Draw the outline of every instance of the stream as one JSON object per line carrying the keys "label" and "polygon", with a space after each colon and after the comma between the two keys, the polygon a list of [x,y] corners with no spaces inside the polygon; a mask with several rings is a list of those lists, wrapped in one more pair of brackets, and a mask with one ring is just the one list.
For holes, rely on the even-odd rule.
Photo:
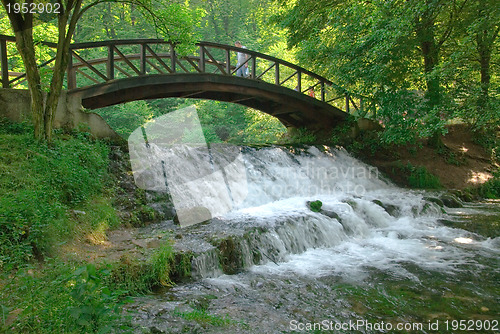
{"label": "stream", "polygon": [[[355,159],[342,149],[323,147],[295,147],[231,148],[213,147],[206,152],[183,150],[183,157],[196,166],[208,161],[214,174],[220,172],[219,181],[206,184],[205,194],[228,192],[214,204],[201,199],[197,202],[211,210],[213,218],[197,224],[181,227],[170,220],[144,228],[142,232],[146,236],[168,235],[174,238],[176,252],[192,254],[191,279],[151,295],[137,297],[127,308],[138,333],[285,333],[289,332],[320,333],[500,333],[500,274],[499,269],[500,237],[475,233],[474,224],[499,222],[500,202],[463,203],[445,194],[399,189],[379,175],[376,169]],[[167,169],[183,171],[184,180],[199,178],[208,174],[178,165]],[[193,191],[185,180],[180,189]],[[153,184],[166,184],[164,179],[156,179]],[[313,202],[320,203],[318,210]]]}

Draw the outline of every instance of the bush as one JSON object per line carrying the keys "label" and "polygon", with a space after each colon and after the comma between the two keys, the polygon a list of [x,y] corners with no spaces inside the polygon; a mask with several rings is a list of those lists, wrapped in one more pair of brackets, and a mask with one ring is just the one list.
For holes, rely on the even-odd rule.
{"label": "bush", "polygon": [[409,186],[413,188],[424,189],[438,189],[442,188],[438,177],[428,172],[426,168],[422,166],[416,167],[410,164],[409,163],[406,167],[410,173],[408,177],[408,182]]}
{"label": "bush", "polygon": [[[18,266],[34,258],[41,259],[50,252],[51,246],[62,242],[70,236],[75,224],[83,222],[71,216],[71,209],[86,208],[86,204],[101,196],[101,201],[109,203],[109,199],[103,198],[101,194],[110,179],[108,175],[108,147],[100,142],[87,139],[59,136],[54,140],[54,145],[50,147],[34,140],[31,133],[18,134],[17,127],[0,125],[0,149],[3,153],[0,157],[0,267],[7,270]],[[113,220],[114,209],[105,203],[97,208],[92,207],[93,212],[84,218],[92,226],[95,222],[90,221],[103,218]]]}
{"label": "bush", "polygon": [[[58,264],[54,262],[48,264],[44,270],[40,271],[28,266],[18,271],[14,276],[8,278],[8,283],[0,289],[0,309],[4,311],[4,317],[0,321],[0,332],[19,333],[107,333],[130,329],[129,323],[124,323],[121,308],[128,299],[123,298],[124,292],[107,285],[107,277],[111,274],[107,268],[97,268],[91,264],[75,268],[74,264]],[[5,317],[9,312],[14,312],[16,316]],[[7,281],[5,277],[0,277],[0,279]]]}
{"label": "bush", "polygon": [[489,180],[485,183],[480,186],[478,190],[479,195],[484,198],[493,199],[500,199],[500,171],[497,171],[494,175],[494,177]]}

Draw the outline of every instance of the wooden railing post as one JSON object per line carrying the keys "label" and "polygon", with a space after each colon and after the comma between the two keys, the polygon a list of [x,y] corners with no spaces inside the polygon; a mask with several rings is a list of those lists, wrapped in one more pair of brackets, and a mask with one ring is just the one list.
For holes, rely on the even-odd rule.
{"label": "wooden railing post", "polygon": [[2,86],[4,88],[9,88],[9,73],[7,55],[7,44],[5,39],[1,39],[3,40],[0,40],[0,61],[1,65],[0,70],[2,74],[1,76]]}
{"label": "wooden railing post", "polygon": [[279,63],[277,62],[275,62],[275,83],[276,85],[280,85],[280,78],[279,67]]}
{"label": "wooden railing post", "polygon": [[251,69],[252,67],[251,72],[252,72],[251,74],[251,78],[254,79],[256,78],[256,57],[254,56],[250,56],[252,57],[251,60]]}
{"label": "wooden railing post", "polygon": [[206,72],[205,71],[205,56],[204,47],[201,45],[200,44],[199,51],[199,67],[202,73]]}
{"label": "wooden railing post", "polygon": [[173,44],[170,44],[170,50],[171,64],[171,68],[174,74],[175,72],[176,74],[176,63],[177,63],[176,59],[176,55],[175,48]]}
{"label": "wooden railing post", "polygon": [[73,51],[70,47],[69,54],[69,56],[67,70],[67,82],[68,90],[75,89],[76,87],[76,72],[74,68],[73,67]]}
{"label": "wooden railing post", "polygon": [[146,47],[145,43],[141,43],[140,46],[140,71],[141,75],[146,75],[147,70],[146,65]]}
{"label": "wooden railing post", "polygon": [[230,50],[226,48],[225,50],[226,54],[225,53],[226,59],[226,69],[227,75],[231,75],[231,69],[230,54]]}
{"label": "wooden railing post", "polygon": [[109,44],[108,49],[107,69],[107,74],[108,80],[113,80],[115,76],[114,71],[114,46]]}
{"label": "wooden railing post", "polygon": [[349,95],[347,92],[345,95],[346,110],[346,114],[347,112],[349,115],[350,111],[350,106],[349,101],[350,103],[349,99],[350,101]]}
{"label": "wooden railing post", "polygon": [[326,94],[325,89],[325,85],[324,81],[321,81],[320,88],[321,86],[321,101],[324,102],[325,102],[325,98]]}
{"label": "wooden railing post", "polygon": [[302,91],[302,87],[301,82],[302,76],[300,71],[298,71],[297,74],[297,85],[296,90],[301,93]]}

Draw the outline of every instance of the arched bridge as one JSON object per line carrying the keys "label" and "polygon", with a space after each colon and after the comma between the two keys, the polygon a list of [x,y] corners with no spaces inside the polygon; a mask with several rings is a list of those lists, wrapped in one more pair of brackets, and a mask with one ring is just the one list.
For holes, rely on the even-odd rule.
{"label": "arched bridge", "polygon": [[[171,43],[157,39],[135,39],[133,40],[116,40],[71,44],[66,80],[67,94],[81,97],[82,104],[85,108],[94,109],[135,100],[173,97],[209,99],[236,103],[260,110],[276,117],[287,126],[317,129],[328,129],[342,122],[352,109],[363,110],[363,98],[352,96],[323,77],[294,64],[259,52],[227,45],[205,42],[198,43],[190,50],[179,50]],[[26,79],[25,73],[8,70],[15,67],[15,61],[9,56],[7,42],[15,42],[13,37],[0,35],[1,81],[4,88],[14,88],[22,84]],[[236,64],[236,52],[243,52],[248,56],[245,64]],[[248,76],[244,77],[237,76],[238,68],[248,68]],[[40,64],[41,67],[50,66],[54,58]],[[54,48],[55,43],[42,43],[47,47]]]}

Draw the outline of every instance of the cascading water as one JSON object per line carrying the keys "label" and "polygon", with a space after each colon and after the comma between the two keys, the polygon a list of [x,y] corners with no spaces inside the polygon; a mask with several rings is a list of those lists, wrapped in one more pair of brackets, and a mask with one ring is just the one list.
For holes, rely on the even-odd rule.
{"label": "cascading water", "polygon": [[[353,158],[343,150],[323,147],[294,148],[274,147],[258,148],[242,147],[235,150],[209,149],[206,156],[197,151],[184,157],[191,160],[193,165],[208,161],[224,174],[224,184],[208,183],[210,194],[228,190],[232,209],[207,222],[182,229],[167,221],[162,226],[181,236],[176,241],[176,250],[193,252],[193,278],[199,281],[174,288],[170,298],[177,300],[184,298],[198,300],[200,296],[211,292],[219,295],[212,305],[215,311],[227,310],[228,294],[234,295],[233,304],[241,303],[241,308],[231,308],[230,316],[242,317],[245,309],[250,312],[246,320],[254,324],[264,310],[278,314],[281,319],[268,318],[273,325],[265,330],[248,330],[257,333],[275,332],[275,328],[291,329],[285,325],[295,318],[302,321],[320,319],[319,315],[340,321],[359,316],[351,312],[324,311],[329,308],[347,309],[346,302],[334,303],[318,295],[336,292],[333,282],[363,282],[380,280],[381,276],[417,285],[423,284],[421,275],[436,273],[452,277],[460,273],[480,272],[485,263],[475,259],[479,256],[498,265],[500,238],[486,238],[471,232],[446,226],[440,223],[441,218],[453,219],[431,197],[439,195],[400,189],[379,177],[377,170]],[[230,164],[237,159],[244,165],[245,183],[235,181],[242,169]],[[288,306],[279,311],[276,305],[284,303],[306,308],[302,311],[293,310]],[[245,302],[248,298],[262,307],[262,311],[255,311]],[[160,328],[154,317],[146,317],[148,323]],[[314,212],[311,204],[319,200],[322,207]],[[252,293],[261,296],[266,302],[252,300]],[[193,169],[193,176],[184,174],[187,180],[200,174]],[[498,278],[498,269],[494,268],[492,276]],[[451,213],[466,209],[446,209]],[[291,292],[283,292],[291,288],[300,290]],[[304,305],[301,293],[308,302]],[[232,156],[223,156],[230,151]]]}

